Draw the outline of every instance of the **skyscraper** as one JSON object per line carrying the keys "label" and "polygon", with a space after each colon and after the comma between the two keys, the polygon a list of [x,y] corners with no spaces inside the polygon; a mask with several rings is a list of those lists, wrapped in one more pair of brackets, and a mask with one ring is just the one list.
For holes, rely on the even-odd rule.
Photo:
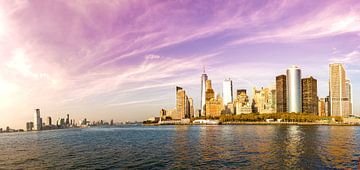
{"label": "skyscraper", "polygon": [[352,86],[350,80],[346,80],[346,97],[348,101],[349,114],[352,115],[353,113],[353,108],[352,93]]}
{"label": "skyscraper", "polygon": [[297,66],[293,66],[287,69],[287,85],[286,83],[287,91],[287,108],[288,112],[292,112],[299,113],[302,111],[302,107],[301,94],[302,93],[301,86],[301,71]]}
{"label": "skyscraper", "polygon": [[318,115],[321,116],[327,116],[325,110],[325,98],[321,98],[320,100],[319,98],[318,105]]}
{"label": "skyscraper", "polygon": [[232,81],[229,77],[229,79],[225,79],[223,82],[223,104],[226,105],[233,102],[233,86]]}
{"label": "skyscraper", "polygon": [[47,120],[46,125],[51,126],[52,124],[52,120],[50,116],[46,118],[48,119]]}
{"label": "skyscraper", "polygon": [[201,100],[200,104],[201,112],[201,116],[205,116],[205,111],[206,95],[206,82],[208,78],[207,74],[205,73],[205,69],[204,67],[203,73],[201,77]]}
{"label": "skyscraper", "polygon": [[253,91],[253,97],[252,112],[255,113],[274,113],[275,111],[275,102],[273,96],[275,93],[269,88],[262,88],[259,90],[257,90],[254,86]]}
{"label": "skyscraper", "polygon": [[[208,103],[211,99],[215,98],[215,93],[213,89],[212,90],[211,80],[206,80],[206,86],[205,99],[205,106],[207,102]],[[205,116],[209,116],[209,113],[206,113],[206,110],[208,110],[206,106],[205,107]]]}
{"label": "skyscraper", "polygon": [[190,114],[190,118],[192,118],[196,116],[194,113],[193,99],[191,98],[189,98],[190,109],[189,114]]}
{"label": "skyscraper", "polygon": [[286,79],[286,75],[280,75],[276,77],[276,109],[278,113],[282,113],[287,112],[287,94]]}
{"label": "skyscraper", "polygon": [[348,96],[346,93],[346,73],[344,68],[342,64],[339,63],[329,64],[329,72],[330,76],[329,85],[330,107],[330,115],[333,116],[341,116],[345,117],[349,116],[350,112],[349,107]]}
{"label": "skyscraper", "polygon": [[307,113],[318,114],[318,105],[317,86],[317,80],[312,77],[308,77],[310,78],[304,78],[301,80],[302,96],[302,111],[303,113]]}
{"label": "skyscraper", "polygon": [[177,86],[176,89],[176,114],[172,115],[172,119],[181,119],[185,118],[186,110],[186,97],[185,90],[184,90],[180,87]]}
{"label": "skyscraper", "polygon": [[34,118],[34,130],[41,130],[42,124],[40,114],[40,109],[35,109]]}

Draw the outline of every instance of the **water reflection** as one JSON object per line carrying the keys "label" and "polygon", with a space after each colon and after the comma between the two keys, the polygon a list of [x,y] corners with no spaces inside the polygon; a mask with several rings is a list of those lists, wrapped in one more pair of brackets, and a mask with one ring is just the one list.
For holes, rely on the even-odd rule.
{"label": "water reflection", "polygon": [[54,131],[50,132],[11,134],[0,134],[0,169],[77,169],[81,168],[88,169],[179,169],[187,169],[191,168],[200,169],[330,169],[357,168],[358,161],[360,154],[360,127],[334,126],[291,126],[281,125],[277,126],[259,125],[223,126],[170,126],[148,127],[141,126],[103,129],[96,128]]}

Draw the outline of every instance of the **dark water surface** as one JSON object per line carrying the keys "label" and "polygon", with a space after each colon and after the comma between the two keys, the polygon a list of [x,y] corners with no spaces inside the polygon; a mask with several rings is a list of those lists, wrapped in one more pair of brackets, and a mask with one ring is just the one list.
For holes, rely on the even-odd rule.
{"label": "dark water surface", "polygon": [[263,169],[339,169],[348,168],[357,169],[360,155],[360,127],[350,126],[323,126],[269,125],[249,125],[231,126],[217,126],[127,126],[112,128],[100,128],[72,129],[23,133],[0,134],[0,169],[139,169]]}

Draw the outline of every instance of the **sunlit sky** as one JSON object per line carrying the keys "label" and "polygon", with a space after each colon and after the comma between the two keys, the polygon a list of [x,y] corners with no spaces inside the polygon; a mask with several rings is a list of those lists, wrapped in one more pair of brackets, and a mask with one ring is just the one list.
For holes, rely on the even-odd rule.
{"label": "sunlit sky", "polygon": [[91,120],[105,120],[126,121],[143,120],[151,116],[157,116],[160,108],[173,108],[175,104],[175,85],[183,86],[190,97],[194,98],[196,109],[200,104],[200,77],[204,65],[216,92],[221,95],[222,81],[228,77],[233,79],[234,89],[245,88],[250,92],[252,87],[269,87],[275,83],[275,76],[285,73],[286,68],[297,64],[302,70],[302,77],[314,76],[318,81],[319,98],[328,95],[328,64],[332,62],[342,62],[345,66],[348,78],[352,81],[355,113],[360,113],[360,1],[356,0],[339,1],[319,0],[268,1],[264,0],[244,1],[185,1],[125,1],[96,1],[92,0],[66,1],[48,0],[20,1],[0,0],[0,127],[24,128],[27,121],[32,121],[34,108],[41,108],[41,117],[52,116],[54,120],[69,113],[72,118],[78,119],[86,117]]}

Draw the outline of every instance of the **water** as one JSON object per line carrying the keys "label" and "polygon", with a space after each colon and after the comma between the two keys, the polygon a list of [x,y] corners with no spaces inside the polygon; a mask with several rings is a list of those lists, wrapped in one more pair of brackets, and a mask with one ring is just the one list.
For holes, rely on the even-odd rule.
{"label": "water", "polygon": [[360,155],[360,127],[350,126],[328,126],[264,125],[242,125],[238,126],[225,125],[221,126],[125,126],[113,128],[101,128],[71,129],[24,133],[0,134],[0,169],[139,169],[263,169],[337,169],[350,168],[357,169]]}

